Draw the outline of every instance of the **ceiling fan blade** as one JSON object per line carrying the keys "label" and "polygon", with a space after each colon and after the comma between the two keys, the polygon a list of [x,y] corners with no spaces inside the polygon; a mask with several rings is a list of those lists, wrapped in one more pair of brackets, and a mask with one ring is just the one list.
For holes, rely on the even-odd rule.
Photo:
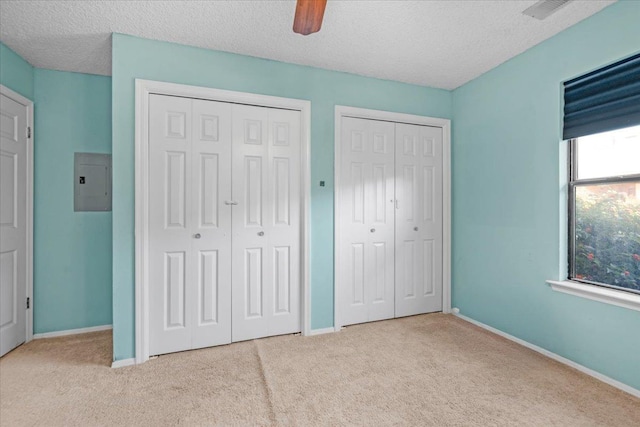
{"label": "ceiling fan blade", "polygon": [[297,0],[293,29],[294,32],[304,35],[308,35],[319,31],[321,27],[325,8],[327,0]]}

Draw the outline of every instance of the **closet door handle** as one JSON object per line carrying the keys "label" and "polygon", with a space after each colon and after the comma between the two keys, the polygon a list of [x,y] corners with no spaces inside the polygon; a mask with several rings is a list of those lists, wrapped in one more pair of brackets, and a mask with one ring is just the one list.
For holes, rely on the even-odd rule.
{"label": "closet door handle", "polygon": [[418,227],[414,227],[414,231],[418,231],[420,229]]}
{"label": "closet door handle", "polygon": [[199,239],[201,238],[201,234],[199,233],[195,234],[194,237],[195,239]]}
{"label": "closet door handle", "polygon": [[262,235],[263,237],[265,233],[262,231],[261,231],[257,233],[257,235],[262,237]]}
{"label": "closet door handle", "polygon": [[225,201],[224,203],[227,205],[236,205],[239,203],[235,201]]}
{"label": "closet door handle", "polygon": [[375,228],[371,228],[370,231],[372,233],[374,233],[376,231]]}

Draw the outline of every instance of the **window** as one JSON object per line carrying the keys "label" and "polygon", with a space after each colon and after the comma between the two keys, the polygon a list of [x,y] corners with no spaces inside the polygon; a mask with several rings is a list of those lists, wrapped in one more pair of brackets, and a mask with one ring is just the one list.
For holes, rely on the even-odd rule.
{"label": "window", "polygon": [[[564,83],[564,106],[563,139],[569,141],[569,270],[566,288],[571,287],[573,292],[607,295],[626,301],[634,300],[634,309],[640,310],[640,53],[573,79]],[[583,286],[574,282],[579,282],[598,286]]]}
{"label": "window", "polygon": [[576,281],[610,287],[640,294],[640,125],[616,130],[570,139],[569,222],[569,279]]}

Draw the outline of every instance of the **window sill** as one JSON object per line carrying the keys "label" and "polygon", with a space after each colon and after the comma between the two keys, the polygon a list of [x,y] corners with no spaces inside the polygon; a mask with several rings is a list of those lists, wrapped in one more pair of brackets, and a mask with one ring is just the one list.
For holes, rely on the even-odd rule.
{"label": "window sill", "polygon": [[605,303],[622,307],[633,310],[640,311],[640,295],[633,294],[628,292],[605,288],[598,286],[568,281],[562,281],[546,280],[553,290]]}

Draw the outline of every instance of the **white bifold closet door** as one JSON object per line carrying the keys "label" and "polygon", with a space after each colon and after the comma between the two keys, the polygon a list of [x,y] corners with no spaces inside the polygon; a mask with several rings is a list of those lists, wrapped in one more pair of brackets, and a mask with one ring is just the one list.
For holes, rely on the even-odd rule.
{"label": "white bifold closet door", "polygon": [[341,258],[338,279],[342,285],[340,299],[343,303],[341,323],[351,324],[394,318],[394,127],[394,123],[351,118],[342,118],[341,171],[341,186],[338,190],[340,199],[340,248]]}
{"label": "white bifold closet door", "polygon": [[260,337],[300,331],[299,307],[300,175],[300,112],[288,111],[161,95],[150,95],[149,140],[149,210],[148,214],[149,240],[149,354],[153,355],[211,346]]}
{"label": "white bifold closet door", "polygon": [[149,272],[150,354],[154,355],[227,343],[231,341],[231,206],[223,204],[225,200],[231,200],[231,104],[159,95],[150,95],[149,148]]}
{"label": "white bifold closet door", "polygon": [[340,156],[340,187],[338,191],[340,208],[338,244],[340,256],[337,277],[340,306],[340,323],[345,325],[438,311],[442,311],[442,128],[345,117],[342,121]]}
{"label": "white bifold closet door", "polygon": [[442,198],[443,194],[442,181],[442,128],[397,123],[396,130],[395,186],[398,202],[396,212],[396,237],[395,312],[397,317],[440,311],[442,310]]}
{"label": "white bifold closet door", "polygon": [[238,204],[233,207],[232,223],[233,235],[233,296],[233,341],[238,341],[300,331],[300,184],[300,112],[241,105],[233,105],[233,200]]}

